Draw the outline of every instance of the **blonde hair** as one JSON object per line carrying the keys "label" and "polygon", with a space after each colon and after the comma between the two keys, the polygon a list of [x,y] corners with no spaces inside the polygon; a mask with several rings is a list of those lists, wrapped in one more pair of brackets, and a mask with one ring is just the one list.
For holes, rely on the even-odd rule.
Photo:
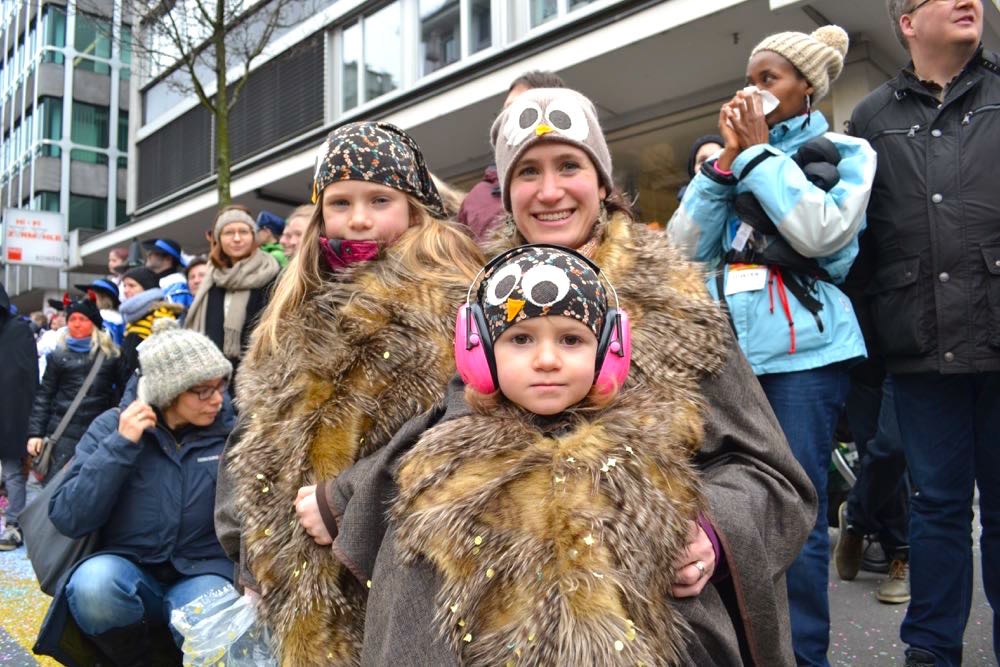
{"label": "blonde hair", "polygon": [[[481,251],[472,239],[452,222],[436,218],[416,199],[407,195],[410,212],[410,227],[392,243],[382,261],[399,263],[403,273],[416,282],[438,283],[448,279],[472,282],[484,262]],[[253,335],[247,358],[255,362],[265,357],[278,347],[281,339],[279,331],[283,322],[313,294],[321,289],[325,281],[319,244],[324,224],[322,206],[317,203],[295,255],[283,273]]]}
{"label": "blonde hair", "polygon": [[[114,358],[119,356],[120,352],[119,348],[113,341],[107,331],[102,328],[94,325],[91,335],[91,343],[89,356],[94,357],[99,349],[104,352],[106,358]],[[68,330],[61,333],[58,342],[59,347],[65,348],[68,335]]]}
{"label": "blonde hair", "polygon": [[94,295],[96,304],[100,310],[114,310],[114,299],[106,293],[94,290]]}
{"label": "blonde hair", "polygon": [[311,217],[314,213],[319,204],[306,204],[295,207],[286,219],[286,223],[294,218],[303,217]]}
{"label": "blonde hair", "polygon": [[446,213],[451,217],[457,216],[467,193],[431,173],[432,180],[441,197]]}

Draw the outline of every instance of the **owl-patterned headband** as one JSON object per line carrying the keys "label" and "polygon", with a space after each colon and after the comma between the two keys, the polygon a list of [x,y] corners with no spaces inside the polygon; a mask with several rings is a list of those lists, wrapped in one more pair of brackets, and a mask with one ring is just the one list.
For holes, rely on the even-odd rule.
{"label": "owl-patterned headband", "polygon": [[601,183],[609,193],[613,187],[611,156],[593,104],[589,99],[574,90],[563,88],[541,88],[528,90],[516,98],[512,105],[502,112],[492,126],[491,135],[504,206],[509,213],[511,206],[509,190],[514,167],[528,148],[541,141],[556,141],[576,146],[588,154],[598,172]]}
{"label": "owl-patterned headband", "polygon": [[314,175],[312,201],[316,203],[324,188],[332,182],[351,180],[367,181],[390,187],[411,195],[426,206],[436,218],[447,218],[441,198],[434,184],[418,145],[407,133],[392,124],[380,122],[356,122],[339,127],[330,133],[317,154]]}
{"label": "owl-patterned headband", "polygon": [[523,246],[505,254],[498,263],[488,267],[478,290],[477,299],[485,317],[491,341],[495,342],[507,329],[519,322],[535,317],[560,315],[579,320],[599,338],[608,308],[606,292],[594,268],[572,251],[552,246]]}

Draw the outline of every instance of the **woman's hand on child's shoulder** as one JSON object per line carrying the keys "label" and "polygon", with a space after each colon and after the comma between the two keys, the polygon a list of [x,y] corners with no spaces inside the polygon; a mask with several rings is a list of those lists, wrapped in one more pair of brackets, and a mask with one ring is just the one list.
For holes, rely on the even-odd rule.
{"label": "woman's hand on child's shoulder", "polygon": [[295,503],[295,510],[301,525],[317,544],[324,546],[331,545],[333,540],[322,519],[318,506],[316,496],[316,485],[311,485],[299,489]]}

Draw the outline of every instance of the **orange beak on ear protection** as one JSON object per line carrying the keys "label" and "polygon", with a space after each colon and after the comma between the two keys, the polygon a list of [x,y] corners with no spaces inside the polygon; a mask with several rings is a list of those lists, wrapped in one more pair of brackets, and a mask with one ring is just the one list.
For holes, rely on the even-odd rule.
{"label": "orange beak on ear protection", "polygon": [[546,124],[540,124],[535,128],[535,132],[537,136],[542,136],[555,130],[552,127]]}

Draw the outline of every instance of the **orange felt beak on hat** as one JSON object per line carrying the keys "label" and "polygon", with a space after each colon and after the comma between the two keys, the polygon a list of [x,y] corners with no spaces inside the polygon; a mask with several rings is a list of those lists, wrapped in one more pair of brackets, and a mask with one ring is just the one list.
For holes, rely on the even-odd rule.
{"label": "orange felt beak on hat", "polygon": [[552,127],[544,123],[539,125],[535,128],[535,132],[537,136],[542,136],[555,130]]}
{"label": "orange felt beak on hat", "polygon": [[506,306],[507,310],[507,322],[511,322],[522,310],[526,302],[523,300],[508,298]]}

